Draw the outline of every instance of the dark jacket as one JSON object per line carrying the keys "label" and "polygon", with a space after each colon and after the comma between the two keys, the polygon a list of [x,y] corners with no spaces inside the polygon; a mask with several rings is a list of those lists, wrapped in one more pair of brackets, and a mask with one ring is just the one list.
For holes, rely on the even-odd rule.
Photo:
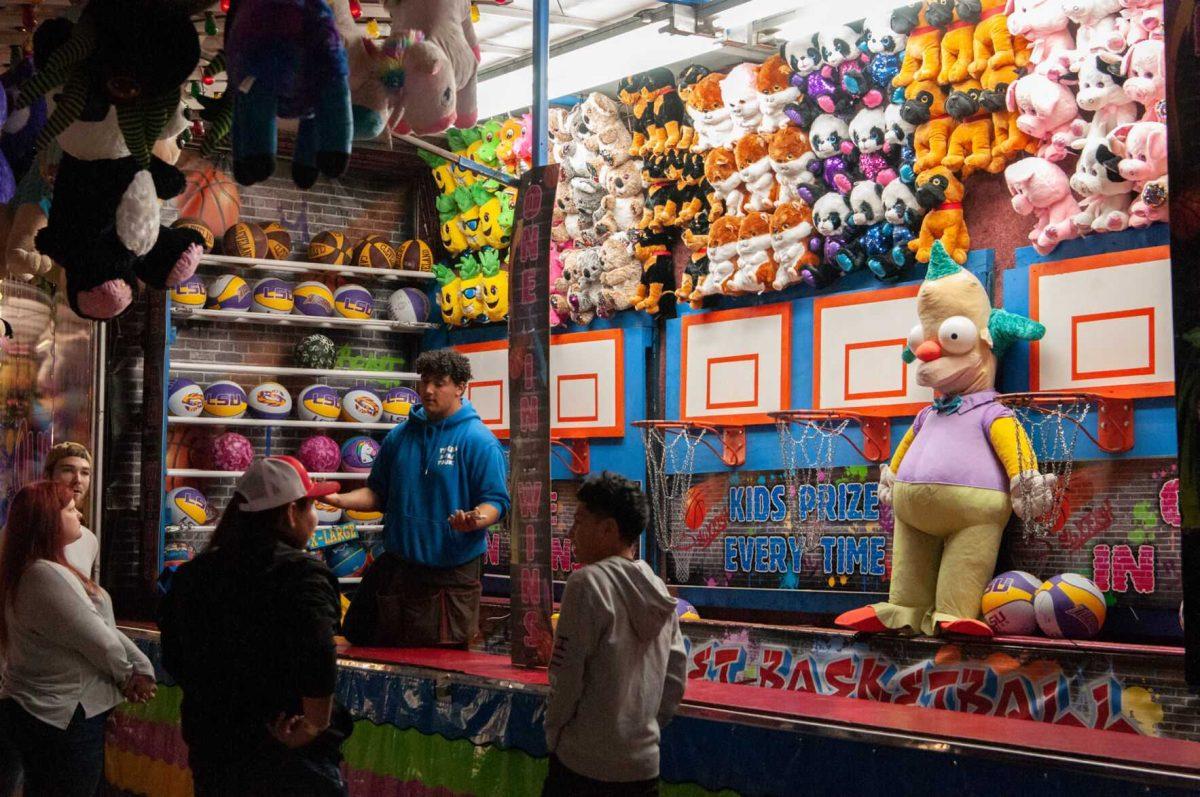
{"label": "dark jacket", "polygon": [[[339,625],[340,607],[336,580],[322,561],[279,542],[252,550],[207,552],[180,567],[162,604],[159,623],[162,633],[163,666],[183,689],[182,730],[192,767],[234,764],[278,745],[267,730],[269,723],[281,714],[302,714],[302,697],[326,697],[335,691],[336,653],[334,637]],[[338,756],[338,749],[353,727],[345,710],[336,705],[331,729],[303,750],[318,757]]]}

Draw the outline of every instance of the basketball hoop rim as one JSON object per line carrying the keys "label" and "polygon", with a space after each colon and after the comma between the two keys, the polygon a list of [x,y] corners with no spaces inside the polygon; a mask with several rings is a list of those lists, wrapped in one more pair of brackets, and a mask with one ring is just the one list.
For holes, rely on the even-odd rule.
{"label": "basketball hoop rim", "polygon": [[1098,405],[1107,398],[1103,395],[1088,391],[1072,391],[1058,390],[1056,391],[1027,391],[998,394],[996,401],[1006,406],[1026,407],[1037,410],[1045,406],[1074,402],[1085,402]]}
{"label": "basketball hoop rim", "polygon": [[[739,467],[745,463],[746,455],[746,426],[742,424],[722,424],[704,423],[682,420],[649,419],[633,421],[632,425],[643,430],[659,429],[664,432],[673,431],[689,438],[694,435],[700,443],[709,449],[727,466],[733,468]],[[711,433],[720,439],[720,449],[704,436]]]}
{"label": "basketball hoop rim", "polygon": [[[1075,425],[1083,435],[1105,453],[1118,454],[1130,451],[1134,444],[1134,406],[1132,400],[1093,391],[1058,390],[1054,391],[1032,391],[998,394],[996,401],[1011,409],[1022,409],[1043,414],[1063,418]],[[1066,405],[1084,404],[1095,408],[1097,431],[1094,435],[1083,422],[1083,417],[1076,418],[1058,409]]]}

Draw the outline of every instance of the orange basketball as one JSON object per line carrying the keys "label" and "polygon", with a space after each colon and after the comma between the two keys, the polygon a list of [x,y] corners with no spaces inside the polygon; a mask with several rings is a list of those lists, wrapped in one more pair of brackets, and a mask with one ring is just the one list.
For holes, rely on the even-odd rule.
{"label": "orange basketball", "polygon": [[688,492],[685,502],[685,523],[687,528],[694,531],[700,529],[703,524],[708,512],[708,504],[703,490],[692,487]]}
{"label": "orange basketball", "polygon": [[[166,469],[207,469],[211,468],[210,453],[213,435],[205,429],[175,427],[169,429],[166,454]],[[178,487],[188,486],[200,489],[203,485],[203,480],[174,477],[168,477],[165,481],[165,489],[169,491]]]}
{"label": "orange basketball", "polygon": [[207,161],[185,152],[186,164],[182,158],[179,167],[184,173],[187,181],[186,189],[172,201],[180,216],[199,219],[218,239],[239,220],[241,204],[239,192],[236,183],[228,176]]}
{"label": "orange basketball", "polygon": [[407,240],[396,249],[398,266],[404,270],[429,272],[433,270],[433,257],[431,249],[424,241],[416,240]]}

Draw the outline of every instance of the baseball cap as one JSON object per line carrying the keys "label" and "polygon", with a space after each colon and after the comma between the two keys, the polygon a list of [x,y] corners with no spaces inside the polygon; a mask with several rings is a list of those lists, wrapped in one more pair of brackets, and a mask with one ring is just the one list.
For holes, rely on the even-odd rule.
{"label": "baseball cap", "polygon": [[257,460],[247,469],[236,485],[235,490],[244,500],[240,507],[244,511],[256,512],[279,507],[304,498],[318,498],[340,491],[340,483],[332,481],[313,482],[303,464],[292,456],[272,456]]}
{"label": "baseball cap", "polygon": [[63,459],[73,457],[84,459],[90,466],[92,462],[92,455],[85,446],[79,443],[69,441],[56,444],[48,452],[44,470],[47,476],[52,474],[57,463]]}

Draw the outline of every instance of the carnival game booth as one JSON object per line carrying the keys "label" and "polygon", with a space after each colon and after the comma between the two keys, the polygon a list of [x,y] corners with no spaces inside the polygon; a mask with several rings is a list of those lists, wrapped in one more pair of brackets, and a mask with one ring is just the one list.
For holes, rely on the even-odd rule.
{"label": "carnival game booth", "polygon": [[[151,616],[152,597],[206,541],[233,481],[257,454],[295,453],[318,478],[365,479],[383,436],[417,403],[410,364],[418,351],[452,345],[473,362],[468,398],[509,450],[514,513],[488,536],[485,633],[471,652],[343,648],[338,691],[357,719],[345,756],[354,794],[536,794],[547,767],[541,723],[554,596],[576,565],[568,539],[579,479],[607,468],[642,481],[653,511],[642,552],[677,594],[688,647],[689,687],[680,716],[663,735],[663,791],[682,794],[863,790],[996,792],[1037,785],[1100,793],[1193,791],[1200,780],[1198,705],[1184,680],[1182,518],[1190,487],[1177,462],[1175,391],[1180,259],[1167,227],[1167,54],[1179,52],[1188,16],[1153,2],[870,2],[839,9],[795,2],[621,3],[444,3],[462,37],[425,32],[411,5],[316,1],[295,22],[327,28],[331,51],[302,54],[337,92],[272,83],[250,56],[271,32],[266,3],[139,5],[177,38],[170,88],[120,107],[105,132],[138,165],[176,157],[171,203],[144,202],[158,236],[96,263],[79,241],[113,245],[100,227],[65,236],[65,220],[81,218],[79,129],[111,100],[78,93],[88,69],[121,63],[122,42],[92,35],[117,6],[97,0],[73,16],[68,46],[35,77],[13,53],[14,108],[34,107],[59,88],[73,101],[48,110],[43,134],[72,154],[52,187],[35,175],[20,193],[27,268],[60,267],[70,307],[107,327],[118,361],[143,364],[120,398],[139,407],[140,422],[106,430],[106,445],[121,465],[105,488],[104,527],[113,531],[106,582],[126,616]],[[114,792],[185,795],[191,787],[178,726],[179,690],[164,672],[156,699],[120,710],[109,738],[105,776]],[[326,558],[349,596],[378,549],[382,518],[324,508],[313,554]],[[404,57],[433,47],[443,68],[425,72]],[[138,625],[129,631],[157,662],[157,632]],[[19,22],[33,31],[44,15],[31,5]]]}

